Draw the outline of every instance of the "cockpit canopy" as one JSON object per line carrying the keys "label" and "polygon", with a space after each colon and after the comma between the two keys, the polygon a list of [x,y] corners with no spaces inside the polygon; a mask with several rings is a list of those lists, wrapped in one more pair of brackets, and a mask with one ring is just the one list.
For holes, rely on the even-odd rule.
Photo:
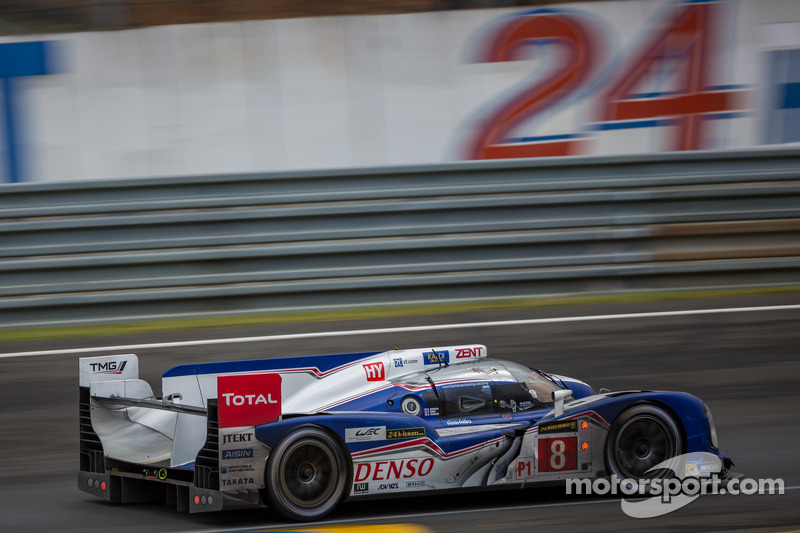
{"label": "cockpit canopy", "polygon": [[404,376],[397,381],[410,386],[430,387],[430,390],[422,393],[422,398],[429,409],[430,414],[444,417],[461,416],[469,417],[508,414],[542,408],[553,408],[552,392],[563,388],[545,375],[514,362],[484,359],[462,364],[438,367],[425,371]]}

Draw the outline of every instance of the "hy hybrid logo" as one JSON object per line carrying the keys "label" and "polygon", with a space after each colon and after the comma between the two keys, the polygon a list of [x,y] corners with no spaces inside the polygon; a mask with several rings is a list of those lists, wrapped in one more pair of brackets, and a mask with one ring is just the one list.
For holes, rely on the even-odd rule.
{"label": "hy hybrid logo", "polygon": [[385,381],[385,370],[383,362],[377,362],[375,363],[369,363],[363,365],[366,375],[367,381]]}

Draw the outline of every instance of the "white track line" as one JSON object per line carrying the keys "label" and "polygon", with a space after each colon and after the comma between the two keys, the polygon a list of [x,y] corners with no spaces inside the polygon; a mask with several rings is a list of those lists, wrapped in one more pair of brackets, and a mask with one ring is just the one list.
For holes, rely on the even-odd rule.
{"label": "white track line", "polygon": [[0,359],[8,358],[71,354],[84,354],[100,352],[112,352],[222,344],[304,339],[309,338],[393,333],[486,327],[527,325],[605,320],[611,320],[645,318],[733,313],[779,311],[800,309],[800,304],[788,305],[669,311],[634,313],[529,319],[483,322],[462,323],[352,330],[315,332],[248,337],[213,339],[107,346],[5,353],[0,355]]}

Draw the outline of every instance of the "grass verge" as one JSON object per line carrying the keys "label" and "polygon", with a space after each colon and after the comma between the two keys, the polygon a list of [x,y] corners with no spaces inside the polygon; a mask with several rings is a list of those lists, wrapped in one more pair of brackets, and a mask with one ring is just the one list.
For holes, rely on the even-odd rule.
{"label": "grass verge", "polygon": [[689,291],[651,292],[619,294],[531,298],[446,304],[417,305],[352,309],[329,311],[284,313],[185,319],[78,326],[66,326],[11,330],[0,330],[0,342],[117,335],[195,329],[234,327],[275,324],[350,320],[420,315],[420,316],[511,309],[577,305],[635,303],[747,296],[800,293],[800,285]]}

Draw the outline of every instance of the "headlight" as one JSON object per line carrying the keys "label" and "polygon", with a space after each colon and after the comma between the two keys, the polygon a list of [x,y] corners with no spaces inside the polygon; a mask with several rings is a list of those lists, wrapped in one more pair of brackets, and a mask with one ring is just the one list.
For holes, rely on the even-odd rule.
{"label": "headlight", "polygon": [[710,436],[710,441],[713,447],[719,448],[718,443],[718,439],[716,430],[712,415],[710,410],[704,401],[703,405],[704,413],[707,419],[709,428]]}

